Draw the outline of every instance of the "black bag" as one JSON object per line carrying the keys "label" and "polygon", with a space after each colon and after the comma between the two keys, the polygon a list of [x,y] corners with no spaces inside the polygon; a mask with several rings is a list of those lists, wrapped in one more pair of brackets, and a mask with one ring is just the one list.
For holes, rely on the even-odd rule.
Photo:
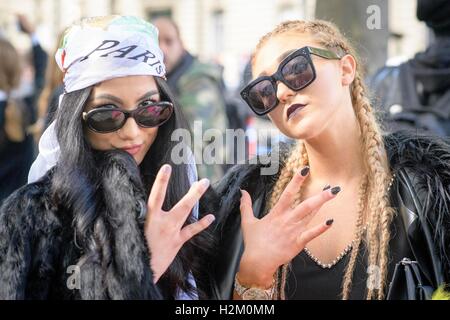
{"label": "black bag", "polygon": [[426,300],[431,299],[433,293],[443,282],[443,274],[441,261],[439,256],[436,251],[432,236],[431,228],[427,220],[421,204],[419,195],[415,191],[412,181],[415,177],[408,175],[406,170],[402,169],[397,172],[398,183],[397,186],[398,197],[402,203],[397,204],[403,221],[409,243],[414,256],[410,258],[406,257],[396,264],[386,300]]}
{"label": "black bag", "polygon": [[424,279],[426,279],[420,269],[420,267],[417,261],[412,261],[405,257],[402,261],[396,264],[393,277],[389,289],[387,300],[430,300],[435,289],[431,285],[424,283]]}

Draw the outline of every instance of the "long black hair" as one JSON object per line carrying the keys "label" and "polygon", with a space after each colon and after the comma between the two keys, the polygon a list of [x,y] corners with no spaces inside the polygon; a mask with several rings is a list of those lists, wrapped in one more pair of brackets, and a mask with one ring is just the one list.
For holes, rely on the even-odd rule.
{"label": "long black hair", "polygon": [[[61,152],[52,180],[53,194],[57,205],[73,213],[72,225],[73,238],[81,256],[77,265],[92,265],[83,272],[87,274],[85,282],[99,282],[91,286],[93,290],[80,292],[82,298],[161,298],[171,298],[176,296],[178,289],[192,295],[195,291],[187,276],[191,272],[197,284],[197,292],[200,298],[208,298],[210,293],[208,260],[213,244],[213,238],[206,229],[183,246],[173,262],[158,283],[159,291],[147,282],[152,283],[149,261],[145,267],[138,261],[125,261],[136,256],[149,254],[143,235],[143,218],[136,215],[125,223],[120,224],[113,219],[120,220],[135,208],[138,213],[140,208],[136,203],[146,203],[152,185],[160,167],[167,163],[172,165],[172,173],[163,207],[164,210],[169,210],[188,192],[190,185],[187,164],[175,165],[171,158],[172,149],[178,142],[171,139],[172,132],[177,129],[190,129],[176,100],[164,80],[155,77],[162,101],[171,101],[174,105],[174,112],[169,120],[159,128],[154,142],[139,167],[129,154],[120,150],[101,152],[92,149],[85,138],[81,116],[92,88],[83,89],[65,94],[57,113],[55,129]],[[121,232],[132,234],[134,229],[130,231],[135,222],[139,227],[140,239],[125,248],[118,242],[120,225],[127,224]],[[127,270],[118,270],[119,259],[125,259],[124,263],[136,268],[132,273]],[[124,292],[120,285],[110,284],[124,281],[130,290]],[[115,171],[105,168],[112,163],[119,169]],[[131,181],[130,185],[118,186],[125,181]],[[133,256],[126,252],[132,249],[136,251]],[[192,215],[185,224],[193,222]],[[131,203],[128,207],[124,207],[124,203]],[[116,205],[110,204],[117,198]],[[128,235],[123,241],[130,241]],[[134,201],[126,198],[128,194]],[[104,276],[98,278],[99,273]],[[115,177],[113,182],[110,177]]]}

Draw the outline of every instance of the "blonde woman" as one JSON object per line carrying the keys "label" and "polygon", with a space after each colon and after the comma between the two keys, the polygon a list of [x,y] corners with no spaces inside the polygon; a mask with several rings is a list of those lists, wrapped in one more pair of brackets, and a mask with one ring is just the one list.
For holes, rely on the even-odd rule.
{"label": "blonde woman", "polygon": [[[279,148],[280,168],[276,176],[261,176],[261,165],[243,165],[235,167],[215,189],[220,197],[223,231],[220,258],[232,262],[228,269],[219,261],[217,290],[224,298],[249,299],[386,299],[395,266],[403,259],[419,260],[424,282],[434,289],[449,279],[449,252],[450,160],[449,145],[444,141],[399,133],[383,136],[374,115],[362,80],[361,67],[349,42],[331,23],[320,21],[289,21],[281,24],[259,40],[252,61],[253,80],[241,92],[242,97],[257,115],[267,115],[283,134],[297,141],[294,145]],[[433,234],[427,238],[433,240],[432,258],[421,256],[418,249],[423,240],[418,215],[423,216]],[[397,293],[394,298],[409,298]],[[425,297],[431,297],[426,289]]]}

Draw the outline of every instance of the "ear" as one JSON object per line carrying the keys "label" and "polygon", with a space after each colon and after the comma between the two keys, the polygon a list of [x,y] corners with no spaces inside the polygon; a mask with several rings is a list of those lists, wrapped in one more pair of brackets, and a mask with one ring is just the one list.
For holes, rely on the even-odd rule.
{"label": "ear", "polygon": [[355,59],[352,55],[348,54],[341,58],[341,84],[344,86],[349,86],[353,81],[355,77],[356,69],[356,61]]}

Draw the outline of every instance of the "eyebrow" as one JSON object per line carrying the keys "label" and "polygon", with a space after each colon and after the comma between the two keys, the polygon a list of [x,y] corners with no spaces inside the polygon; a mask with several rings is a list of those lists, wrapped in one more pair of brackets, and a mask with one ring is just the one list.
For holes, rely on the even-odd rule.
{"label": "eyebrow", "polygon": [[159,94],[159,91],[157,90],[152,90],[146,93],[138,99],[139,102],[156,94]]}
{"label": "eyebrow", "polygon": [[[292,49],[283,53],[277,58],[277,62],[280,63],[282,61],[288,56],[292,53],[296,51],[298,49]],[[264,76],[268,76],[269,74],[267,72],[263,71],[257,76],[259,77]]]}
{"label": "eyebrow", "polygon": [[[90,102],[97,100],[104,99],[113,101],[120,104],[123,104],[123,100],[113,95],[104,93],[106,94],[101,94],[97,96],[92,97],[87,101]],[[139,102],[156,94],[160,94],[158,90],[151,90],[143,95],[139,98],[138,99]]]}
{"label": "eyebrow", "polygon": [[289,50],[280,55],[277,59],[278,62],[281,62],[283,60],[292,53],[298,50],[299,49],[293,49]]}

